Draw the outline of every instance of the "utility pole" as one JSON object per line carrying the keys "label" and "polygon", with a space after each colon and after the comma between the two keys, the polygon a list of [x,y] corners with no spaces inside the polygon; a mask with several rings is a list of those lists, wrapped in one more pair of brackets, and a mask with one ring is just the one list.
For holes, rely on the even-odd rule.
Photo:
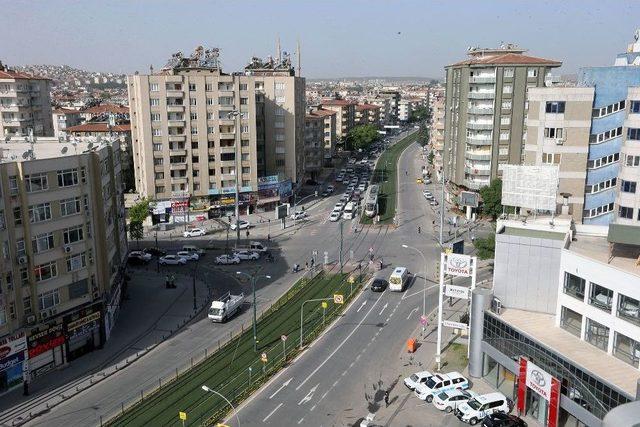
{"label": "utility pole", "polygon": [[340,249],[339,256],[340,270],[340,274],[344,273],[343,272],[343,262],[342,258],[343,248],[343,223],[344,222],[340,221]]}
{"label": "utility pole", "polygon": [[443,247],[443,236],[444,216],[445,202],[444,198],[445,190],[445,167],[443,163],[441,174],[441,184],[442,188],[441,189],[440,220],[440,225],[439,242],[441,247]]}

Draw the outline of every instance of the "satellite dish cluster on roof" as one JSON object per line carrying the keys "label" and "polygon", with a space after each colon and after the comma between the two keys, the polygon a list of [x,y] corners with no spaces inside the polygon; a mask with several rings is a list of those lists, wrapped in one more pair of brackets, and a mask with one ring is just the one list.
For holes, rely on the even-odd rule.
{"label": "satellite dish cluster on roof", "polygon": [[197,46],[194,51],[189,57],[185,57],[183,53],[180,51],[173,54],[163,69],[165,72],[172,69],[191,68],[204,68],[219,69],[219,48],[214,48],[206,49],[202,46]]}

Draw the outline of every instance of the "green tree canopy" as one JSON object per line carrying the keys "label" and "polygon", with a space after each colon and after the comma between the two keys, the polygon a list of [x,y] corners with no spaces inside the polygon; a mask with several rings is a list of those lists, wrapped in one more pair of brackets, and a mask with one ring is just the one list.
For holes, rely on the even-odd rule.
{"label": "green tree canopy", "polygon": [[374,125],[369,124],[357,126],[350,130],[347,135],[346,139],[347,147],[350,149],[365,149],[375,142],[381,137],[377,129]]}
{"label": "green tree canopy", "polygon": [[501,179],[495,179],[491,181],[490,185],[480,188],[479,192],[482,198],[483,203],[482,208],[484,214],[490,216],[491,216],[494,221],[498,216],[502,214],[503,207],[501,203],[502,189],[502,183]]}
{"label": "green tree canopy", "polygon": [[479,259],[484,260],[489,259],[493,259],[495,255],[495,233],[491,233],[488,237],[484,238],[477,239],[474,241],[474,245],[477,250],[477,255]]}
{"label": "green tree canopy", "polygon": [[143,223],[139,221],[131,221],[129,224],[128,228],[129,232],[129,236],[131,240],[135,240],[137,241],[137,245],[139,248],[139,240],[143,238]]}
{"label": "green tree canopy", "polygon": [[426,119],[429,115],[429,111],[428,107],[422,106],[421,106],[411,111],[409,118],[409,122],[414,122]]}
{"label": "green tree canopy", "polygon": [[130,222],[139,222],[142,224],[149,214],[149,203],[150,203],[148,199],[142,199],[141,201],[133,205],[128,211]]}

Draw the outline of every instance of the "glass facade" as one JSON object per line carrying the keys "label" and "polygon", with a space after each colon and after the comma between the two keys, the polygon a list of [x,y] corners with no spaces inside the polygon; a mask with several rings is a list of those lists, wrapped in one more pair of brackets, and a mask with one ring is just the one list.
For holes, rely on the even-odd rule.
{"label": "glass facade", "polygon": [[608,348],[609,334],[609,328],[591,319],[587,318],[587,321],[585,333],[585,341],[586,341],[606,352]]}
{"label": "glass facade", "polygon": [[[534,363],[559,380],[561,384],[561,393],[578,403],[601,420],[607,412],[617,406],[632,401],[629,397],[572,363],[570,359],[563,357],[513,328],[494,315],[486,312],[484,316],[484,341],[508,357],[517,360],[521,355],[525,355]],[[494,373],[496,384],[498,384],[499,373]],[[490,368],[486,372],[493,372]]]}
{"label": "glass facade", "polygon": [[572,296],[580,300],[584,300],[585,292],[585,279],[579,277],[565,271],[564,286],[564,293]]}
{"label": "glass facade", "polygon": [[613,355],[619,359],[637,368],[639,367],[640,353],[640,343],[620,333],[616,332],[615,334],[614,341]]}
{"label": "glass facade", "polygon": [[635,324],[640,326],[640,301],[622,294],[619,294],[618,299],[618,307],[617,311],[618,317]]}
{"label": "glass facade", "polygon": [[613,291],[609,289],[594,283],[590,283],[590,290],[589,303],[593,306],[610,313],[611,312],[613,295]]}
{"label": "glass facade", "polygon": [[581,338],[582,315],[566,307],[562,307],[560,327],[579,338]]}

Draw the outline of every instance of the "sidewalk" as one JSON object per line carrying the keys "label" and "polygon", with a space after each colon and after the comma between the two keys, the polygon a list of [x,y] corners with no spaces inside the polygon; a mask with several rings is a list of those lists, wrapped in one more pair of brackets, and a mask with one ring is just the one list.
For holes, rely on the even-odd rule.
{"label": "sidewalk", "polygon": [[157,273],[150,264],[147,268],[130,268],[128,272],[130,278],[127,294],[122,302],[120,312],[111,336],[102,349],[98,349],[68,364],[60,369],[38,378],[31,384],[29,397],[23,397],[21,388],[3,395],[0,404],[0,425],[12,425],[13,420],[29,418],[29,414],[50,408],[100,381],[137,360],[157,345],[180,329],[198,314],[210,301],[209,290],[205,283],[196,280],[196,297],[197,311],[193,310],[192,278],[176,274],[176,289],[164,289],[165,273]]}

